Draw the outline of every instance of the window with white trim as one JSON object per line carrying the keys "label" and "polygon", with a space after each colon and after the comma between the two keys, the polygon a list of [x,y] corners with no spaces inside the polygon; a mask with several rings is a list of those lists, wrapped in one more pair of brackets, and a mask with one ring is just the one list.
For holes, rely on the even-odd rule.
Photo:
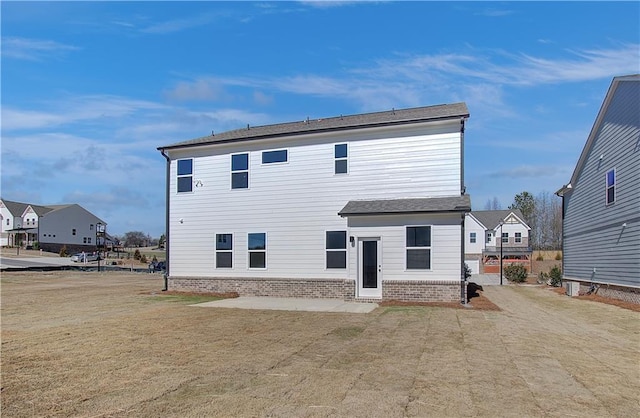
{"label": "window with white trim", "polygon": [[470,235],[470,243],[476,243],[476,241],[477,237],[476,232],[471,232]]}
{"label": "window with white trim", "polygon": [[522,233],[518,232],[516,232],[515,235],[515,243],[522,243]]}
{"label": "window with white trim", "polygon": [[262,164],[284,163],[288,161],[288,152],[285,148],[285,150],[281,150],[267,151],[262,152]]}
{"label": "window with white trim", "polygon": [[347,250],[346,252],[347,244],[347,231],[326,231],[326,269],[342,269],[346,268]]}
{"label": "window with white trim", "polygon": [[231,189],[244,189],[248,188],[249,178],[249,153],[244,153],[242,154],[235,154],[231,155]]}
{"label": "window with white trim", "polygon": [[615,169],[610,169],[606,174],[606,203],[607,205],[611,204],[615,202],[616,175]]}
{"label": "window with white trim", "polygon": [[248,248],[249,268],[266,268],[266,233],[248,233]]}
{"label": "window with white trim", "polygon": [[491,232],[488,232],[486,237],[486,241],[487,243],[491,243],[492,242],[492,238],[493,236]]}
{"label": "window with white trim", "polygon": [[416,269],[423,270],[427,270],[431,268],[431,226],[413,226],[411,227],[406,227],[406,268],[410,270]]}
{"label": "window with white trim", "polygon": [[216,268],[233,268],[233,261],[232,263],[233,255],[232,251],[233,249],[233,238],[232,234],[216,234]]}
{"label": "window with white trim", "polygon": [[182,159],[177,161],[177,192],[180,193],[192,192],[193,188],[193,159]]}
{"label": "window with white trim", "polygon": [[508,232],[504,232],[500,235],[502,235],[502,243],[508,243],[509,241],[509,234]]}
{"label": "window with white trim", "polygon": [[348,173],[348,147],[346,143],[344,144],[334,144],[334,174],[344,174]]}

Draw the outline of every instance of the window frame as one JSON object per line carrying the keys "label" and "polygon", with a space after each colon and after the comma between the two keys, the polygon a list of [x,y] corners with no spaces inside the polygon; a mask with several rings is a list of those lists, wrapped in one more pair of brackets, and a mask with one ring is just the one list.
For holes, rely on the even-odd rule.
{"label": "window frame", "polygon": [[[215,233],[215,269],[233,269],[233,242],[234,242],[232,233]],[[220,266],[218,259],[218,254],[231,254],[231,266]],[[230,249],[222,248],[218,248],[219,238],[223,236],[228,236],[231,238],[230,245]]]}
{"label": "window frame", "polygon": [[[406,225],[405,228],[405,270],[418,271],[432,271],[432,251],[433,247],[432,236],[432,232],[433,230],[432,225]],[[409,230],[416,228],[428,228],[428,245],[409,245]],[[409,265],[409,253],[417,251],[424,251],[428,255],[427,262],[427,267],[413,267]]]}
{"label": "window frame", "polygon": [[[346,269],[348,265],[347,252],[347,248],[348,234],[346,230],[326,230],[325,233],[325,269],[329,270]],[[330,243],[329,234],[334,234],[336,233],[344,233],[344,247],[330,247],[329,245]],[[329,267],[329,255],[330,253],[334,254],[339,253],[343,253],[344,257],[344,266],[340,266],[336,267],[333,266]]]}
{"label": "window frame", "polygon": [[[247,268],[251,270],[267,270],[267,232],[256,232],[254,233],[247,233]],[[250,245],[251,243],[251,235],[264,235],[264,249],[251,249]],[[251,264],[251,257],[252,253],[264,253],[264,266],[260,267],[253,267]]]}
{"label": "window frame", "polygon": [[[349,174],[349,161],[348,163],[349,155],[349,147],[348,143],[335,143],[334,146],[334,175],[342,175]],[[345,155],[338,156],[338,146],[344,146],[345,150]],[[346,163],[345,164],[345,170],[343,173],[342,171],[338,172],[338,163],[342,162]]]}
{"label": "window frame", "polygon": [[[249,189],[250,179],[250,174],[249,176],[250,168],[250,153],[246,152],[241,153],[235,153],[230,155],[230,186],[231,190],[242,190]],[[234,174],[246,174],[246,187],[234,187]],[[246,156],[246,169],[234,169],[234,160],[233,162],[235,156]]]}
{"label": "window frame", "polygon": [[504,244],[506,243],[507,245],[509,242],[509,232],[502,232],[501,235],[501,243]]}
{"label": "window frame", "polygon": [[475,244],[477,241],[477,236],[476,232],[470,232],[470,243]]}
{"label": "window frame", "polygon": [[514,235],[514,242],[517,243],[522,243],[522,233],[520,232],[515,232]]}
{"label": "window frame", "polygon": [[[194,158],[183,158],[176,160],[176,193],[193,193],[193,182],[194,162]],[[180,162],[184,161],[190,161],[190,172],[188,173],[181,172],[180,166]],[[189,186],[190,186],[188,190],[181,190],[181,180],[185,179],[190,179]],[[183,187],[187,182],[182,182]]]}
{"label": "window frame", "polygon": [[[614,204],[616,200],[617,173],[615,168],[612,168],[605,173],[605,205],[608,206]],[[609,175],[612,174],[612,184],[609,184]],[[610,198],[610,191],[611,193],[611,201]]]}
{"label": "window frame", "polygon": [[[266,151],[262,151],[261,154],[261,164],[264,165],[270,165],[285,164],[289,162],[289,150],[285,148],[283,149],[279,149]],[[283,153],[284,151],[284,155],[285,159],[281,161],[280,160],[272,161],[265,161],[265,155],[274,155],[277,153]]]}

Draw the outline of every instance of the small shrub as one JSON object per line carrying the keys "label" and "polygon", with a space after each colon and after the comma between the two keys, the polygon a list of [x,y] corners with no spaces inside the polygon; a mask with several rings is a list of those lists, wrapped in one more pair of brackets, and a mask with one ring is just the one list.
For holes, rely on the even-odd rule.
{"label": "small shrub", "polygon": [[146,255],[142,254],[144,255],[141,255],[140,260],[141,263],[145,264],[147,263],[147,259]]}
{"label": "small shrub", "polygon": [[157,257],[154,255],[152,259],[152,261],[153,263],[157,263],[158,261]]}
{"label": "small shrub", "polygon": [[465,279],[466,279],[470,278],[472,274],[471,275],[471,270],[467,264],[465,262],[464,267],[464,275]]}
{"label": "small shrub", "polygon": [[514,282],[518,283],[522,283],[526,281],[527,277],[527,271],[523,264],[512,264],[504,268],[504,274],[507,279]]}
{"label": "small shrub", "polygon": [[539,254],[536,259],[536,261],[544,261],[544,258],[542,254]]}
{"label": "small shrub", "polygon": [[134,259],[136,260],[140,260],[141,258],[141,254],[139,250],[137,248],[134,253]]}
{"label": "small shrub", "polygon": [[555,266],[549,271],[550,284],[555,287],[560,287],[562,284],[562,272],[560,267],[556,266]]}
{"label": "small shrub", "polygon": [[66,245],[63,245],[60,250],[59,252],[59,256],[62,257],[66,257],[68,256],[67,249]]}
{"label": "small shrub", "polygon": [[33,244],[33,248],[34,250],[38,250],[39,248],[39,242],[37,241],[36,240]]}
{"label": "small shrub", "polygon": [[562,260],[562,256],[560,252],[557,252],[555,256],[555,260]]}

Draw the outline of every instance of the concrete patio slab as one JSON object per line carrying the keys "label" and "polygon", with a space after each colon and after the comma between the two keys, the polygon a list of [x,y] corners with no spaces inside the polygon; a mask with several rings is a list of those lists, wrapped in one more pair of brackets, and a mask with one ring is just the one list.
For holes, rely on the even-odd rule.
{"label": "concrete patio slab", "polygon": [[295,298],[252,297],[240,297],[220,300],[191,305],[189,306],[202,307],[237,308],[242,309],[295,311],[330,312],[367,313],[372,311],[379,306],[375,303],[348,302],[336,299],[317,299]]}

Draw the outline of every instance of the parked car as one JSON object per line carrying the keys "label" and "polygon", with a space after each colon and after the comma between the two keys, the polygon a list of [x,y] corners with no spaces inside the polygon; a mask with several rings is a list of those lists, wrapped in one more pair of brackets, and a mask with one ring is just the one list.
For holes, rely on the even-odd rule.
{"label": "parked car", "polygon": [[149,268],[150,272],[164,271],[166,268],[166,263],[165,261],[161,261],[159,262],[153,262],[149,264]]}
{"label": "parked car", "polygon": [[76,262],[87,262],[96,261],[100,259],[99,255],[94,253],[77,253],[71,256],[71,261]]}

